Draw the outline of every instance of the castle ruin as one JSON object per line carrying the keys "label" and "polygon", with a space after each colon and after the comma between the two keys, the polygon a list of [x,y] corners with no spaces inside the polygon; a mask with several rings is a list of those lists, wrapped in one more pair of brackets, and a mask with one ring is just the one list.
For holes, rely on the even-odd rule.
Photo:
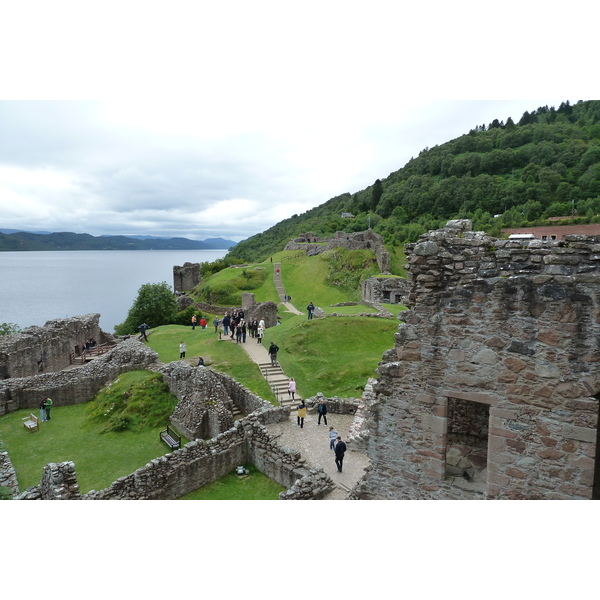
{"label": "castle ruin", "polygon": [[453,222],[448,228],[424,234],[416,244],[406,245],[410,281],[409,311],[401,314],[395,347],[384,354],[375,386],[376,400],[371,407],[367,450],[373,466],[353,494],[360,499],[582,499],[600,498],[599,437],[598,421],[600,389],[600,236],[567,236],[564,242],[519,242],[494,239]]}

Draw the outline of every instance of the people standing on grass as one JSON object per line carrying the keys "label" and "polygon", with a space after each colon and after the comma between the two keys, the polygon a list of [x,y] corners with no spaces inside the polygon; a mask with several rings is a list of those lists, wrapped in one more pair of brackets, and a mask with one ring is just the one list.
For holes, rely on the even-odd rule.
{"label": "people standing on grass", "polygon": [[45,401],[45,405],[46,421],[48,421],[51,419],[51,415],[50,415],[53,402],[51,398],[47,397],[46,397]]}
{"label": "people standing on grass", "polygon": [[330,426],[329,429],[329,434],[330,444],[329,446],[331,450],[335,452],[335,444],[338,436],[338,432],[332,427],[334,426]]}
{"label": "people standing on grass", "polygon": [[192,331],[194,331],[197,324],[197,318],[195,314],[193,315],[192,316],[191,321]]}
{"label": "people standing on grass", "polygon": [[181,341],[179,346],[180,354],[180,359],[186,358],[185,357],[187,348],[185,343],[183,342],[185,341]]}
{"label": "people standing on grass", "polygon": [[308,320],[311,320],[313,317],[313,313],[315,309],[314,305],[313,305],[312,301],[308,304],[307,308],[308,316]]}
{"label": "people standing on grass", "polygon": [[322,417],[324,420],[324,424],[327,425],[327,406],[324,400],[320,400],[317,408],[318,412],[318,423],[316,424],[320,425],[321,419]]}
{"label": "people standing on grass", "polygon": [[335,462],[339,473],[341,473],[343,464],[344,455],[347,449],[345,444],[342,440],[340,436],[337,437],[337,442],[335,445]]}
{"label": "people standing on grass", "polygon": [[215,317],[213,321],[213,324],[215,329],[215,333],[219,332],[218,331],[219,321],[218,317]]}
{"label": "people standing on grass", "polygon": [[297,425],[301,428],[303,428],[304,420],[306,416],[307,412],[307,408],[305,402],[304,404],[304,400],[301,400],[301,403],[298,405],[297,410]]}
{"label": "people standing on grass", "polygon": [[294,398],[296,390],[296,383],[293,377],[289,379],[288,388],[288,395],[291,396],[292,400],[296,399]]}
{"label": "people standing on grass", "polygon": [[40,413],[40,419],[42,422],[46,421],[46,398],[43,398],[40,403],[39,405]]}
{"label": "people standing on grass", "polygon": [[200,321],[200,323],[202,330],[205,330],[207,325],[207,321],[205,317],[202,317]]}

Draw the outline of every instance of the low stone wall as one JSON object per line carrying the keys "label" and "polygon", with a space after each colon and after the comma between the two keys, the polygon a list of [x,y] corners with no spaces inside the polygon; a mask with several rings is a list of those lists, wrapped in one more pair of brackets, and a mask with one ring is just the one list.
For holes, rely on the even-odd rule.
{"label": "low stone wall", "polygon": [[280,447],[266,430],[263,421],[284,420],[289,419],[289,409],[282,410],[275,408],[267,412],[259,411],[237,422],[232,428],[210,440],[193,440],[182,448],[154,459],[133,473],[119,479],[105,489],[81,494],[77,483],[74,462],[51,463],[44,468],[40,485],[29,488],[14,499],[25,500],[57,500],[72,499],[95,500],[148,500],[175,499],[215,481],[235,470],[237,466],[251,463],[261,472],[288,489],[280,494],[280,499],[320,499],[334,487],[332,480],[319,468],[309,470],[305,466],[298,451],[285,447]]}
{"label": "low stone wall", "polygon": [[19,486],[15,470],[7,452],[0,452],[0,486],[4,486],[10,489],[14,495],[19,494]]}
{"label": "low stone wall", "polygon": [[159,365],[157,354],[136,339],[132,338],[121,342],[108,352],[85,365],[57,372],[27,377],[6,379],[0,382],[0,416],[22,408],[37,409],[42,398],[46,396],[52,398],[55,407],[82,403],[90,400],[108,383],[124,372],[141,369],[157,369]]}

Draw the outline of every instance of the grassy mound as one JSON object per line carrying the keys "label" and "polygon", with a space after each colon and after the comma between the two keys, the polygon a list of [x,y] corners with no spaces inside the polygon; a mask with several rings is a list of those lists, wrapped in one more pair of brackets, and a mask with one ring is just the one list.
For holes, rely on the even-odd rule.
{"label": "grassy mound", "polygon": [[131,371],[123,374],[100,391],[93,400],[88,403],[86,408],[87,424],[100,425],[102,433],[123,431],[128,430],[138,432],[163,426],[167,423],[179,400],[169,390],[167,385],[160,374],[147,371]]}

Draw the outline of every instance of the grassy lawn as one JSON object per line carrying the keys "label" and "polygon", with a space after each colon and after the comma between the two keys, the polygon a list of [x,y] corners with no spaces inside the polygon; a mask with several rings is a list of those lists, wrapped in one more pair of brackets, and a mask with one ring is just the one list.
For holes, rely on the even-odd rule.
{"label": "grassy lawn", "polygon": [[269,386],[262,376],[259,368],[248,356],[241,346],[224,337],[220,341],[219,334],[214,334],[214,328],[211,322],[205,331],[197,327],[193,332],[190,326],[172,325],[162,326],[154,329],[148,338],[148,345],[158,353],[161,362],[168,363],[179,359],[179,341],[185,341],[187,348],[186,359],[190,359],[191,364],[196,365],[199,356],[203,357],[206,365],[217,371],[227,374],[265,400],[277,404],[276,399]]}
{"label": "grassy lawn", "polygon": [[213,483],[185,495],[178,499],[185,500],[277,500],[280,492],[286,489],[267,477],[251,465],[246,467],[250,473],[248,476],[240,479],[234,472]]}
{"label": "grassy lawn", "polygon": [[301,397],[307,398],[321,392],[326,396],[353,397],[360,396],[367,379],[375,376],[375,370],[384,352],[394,346],[394,334],[397,330],[398,321],[389,319],[377,319],[366,317],[340,317],[308,320],[303,316],[298,316],[281,325],[267,330],[265,343],[275,342],[280,348],[278,358],[286,374],[297,379],[298,392]]}
{"label": "grassy lawn", "polygon": [[[50,462],[74,461],[78,482],[82,493],[105,488],[118,478],[129,474],[143,466],[152,459],[162,455],[169,451],[168,447],[158,439],[161,427],[138,433],[125,432],[100,434],[101,426],[84,426],[87,403],[74,406],[61,407],[54,405],[50,422],[40,423],[40,431],[31,433],[25,430],[20,419],[29,414],[30,410],[20,410],[0,418],[0,436],[16,471],[21,491],[40,483],[43,467]],[[33,411],[38,417],[40,411]]]}

